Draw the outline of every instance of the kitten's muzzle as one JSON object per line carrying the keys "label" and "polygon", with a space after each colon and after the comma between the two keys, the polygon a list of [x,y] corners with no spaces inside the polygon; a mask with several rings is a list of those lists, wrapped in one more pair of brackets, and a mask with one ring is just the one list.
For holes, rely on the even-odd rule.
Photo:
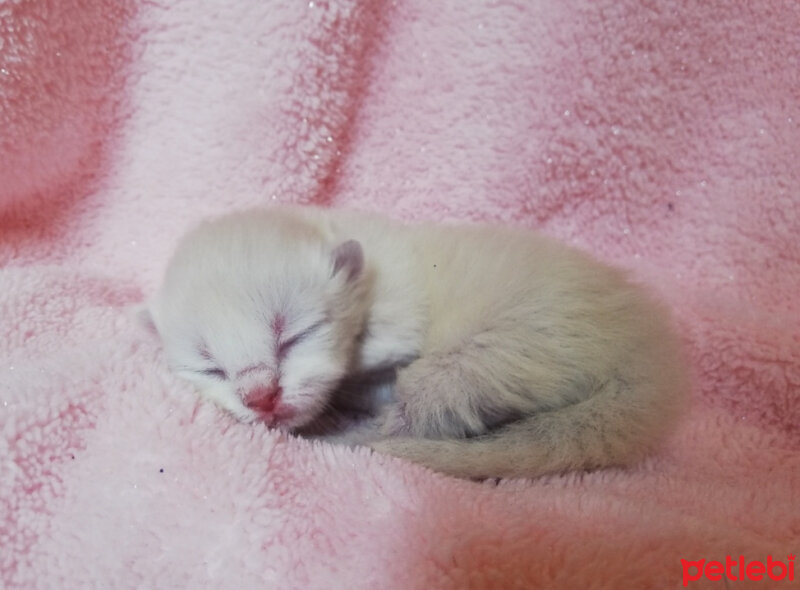
{"label": "kitten's muzzle", "polygon": [[265,414],[269,414],[273,413],[282,393],[282,389],[278,383],[274,383],[264,386],[257,386],[249,390],[243,399],[245,405],[249,408],[257,412]]}

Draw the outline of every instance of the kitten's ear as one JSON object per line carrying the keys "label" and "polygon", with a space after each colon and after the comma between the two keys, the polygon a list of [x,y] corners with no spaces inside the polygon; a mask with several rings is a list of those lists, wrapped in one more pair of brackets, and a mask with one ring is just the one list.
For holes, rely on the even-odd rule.
{"label": "kitten's ear", "polygon": [[343,271],[348,282],[352,281],[359,277],[363,270],[364,262],[363,251],[360,243],[355,240],[348,240],[335,247],[332,252],[333,270],[333,277]]}
{"label": "kitten's ear", "polygon": [[141,327],[151,334],[158,336],[158,331],[151,312],[148,305],[144,303],[136,305],[133,309],[133,314],[140,327]]}

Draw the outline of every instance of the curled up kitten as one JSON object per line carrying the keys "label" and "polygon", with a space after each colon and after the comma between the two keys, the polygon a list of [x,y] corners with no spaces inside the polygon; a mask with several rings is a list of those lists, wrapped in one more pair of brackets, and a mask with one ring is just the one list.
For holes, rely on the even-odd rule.
{"label": "curled up kitten", "polygon": [[[678,345],[664,310],[623,274],[559,243],[530,232],[486,226],[404,225],[379,217],[343,211],[284,207],[235,213],[203,224],[184,237],[169,265],[162,286],[147,308],[174,371],[195,384],[200,392],[243,421],[261,421],[271,426],[357,443],[460,477],[533,477],[548,473],[632,464],[654,449],[677,419],[688,385]],[[335,415],[356,415],[356,420],[326,430],[326,420]]]}

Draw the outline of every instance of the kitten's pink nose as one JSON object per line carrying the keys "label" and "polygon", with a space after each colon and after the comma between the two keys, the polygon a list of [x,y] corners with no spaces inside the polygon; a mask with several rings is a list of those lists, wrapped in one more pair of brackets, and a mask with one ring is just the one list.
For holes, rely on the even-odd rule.
{"label": "kitten's pink nose", "polygon": [[273,412],[279,397],[282,392],[281,388],[277,383],[267,386],[258,386],[250,390],[244,398],[245,405],[251,409],[265,413],[269,413]]}

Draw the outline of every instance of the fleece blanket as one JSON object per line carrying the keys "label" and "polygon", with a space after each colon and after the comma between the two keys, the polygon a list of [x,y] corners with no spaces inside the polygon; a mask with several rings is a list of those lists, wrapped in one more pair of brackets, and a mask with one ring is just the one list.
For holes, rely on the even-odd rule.
{"label": "fleece blanket", "polygon": [[[0,586],[11,589],[208,588],[791,588],[800,578],[800,429],[800,5],[794,0],[731,2],[723,0],[255,0],[194,2],[187,0],[21,0],[0,3]],[[673,307],[694,381],[691,408],[662,451],[636,467],[581,474],[481,483],[454,480],[392,458],[282,436],[262,426],[244,426],[203,403],[167,370],[157,342],[135,324],[130,310],[154,290],[176,240],[186,229],[211,214],[276,202],[296,202],[379,211],[399,219],[500,222],[543,231],[629,270]]]}

